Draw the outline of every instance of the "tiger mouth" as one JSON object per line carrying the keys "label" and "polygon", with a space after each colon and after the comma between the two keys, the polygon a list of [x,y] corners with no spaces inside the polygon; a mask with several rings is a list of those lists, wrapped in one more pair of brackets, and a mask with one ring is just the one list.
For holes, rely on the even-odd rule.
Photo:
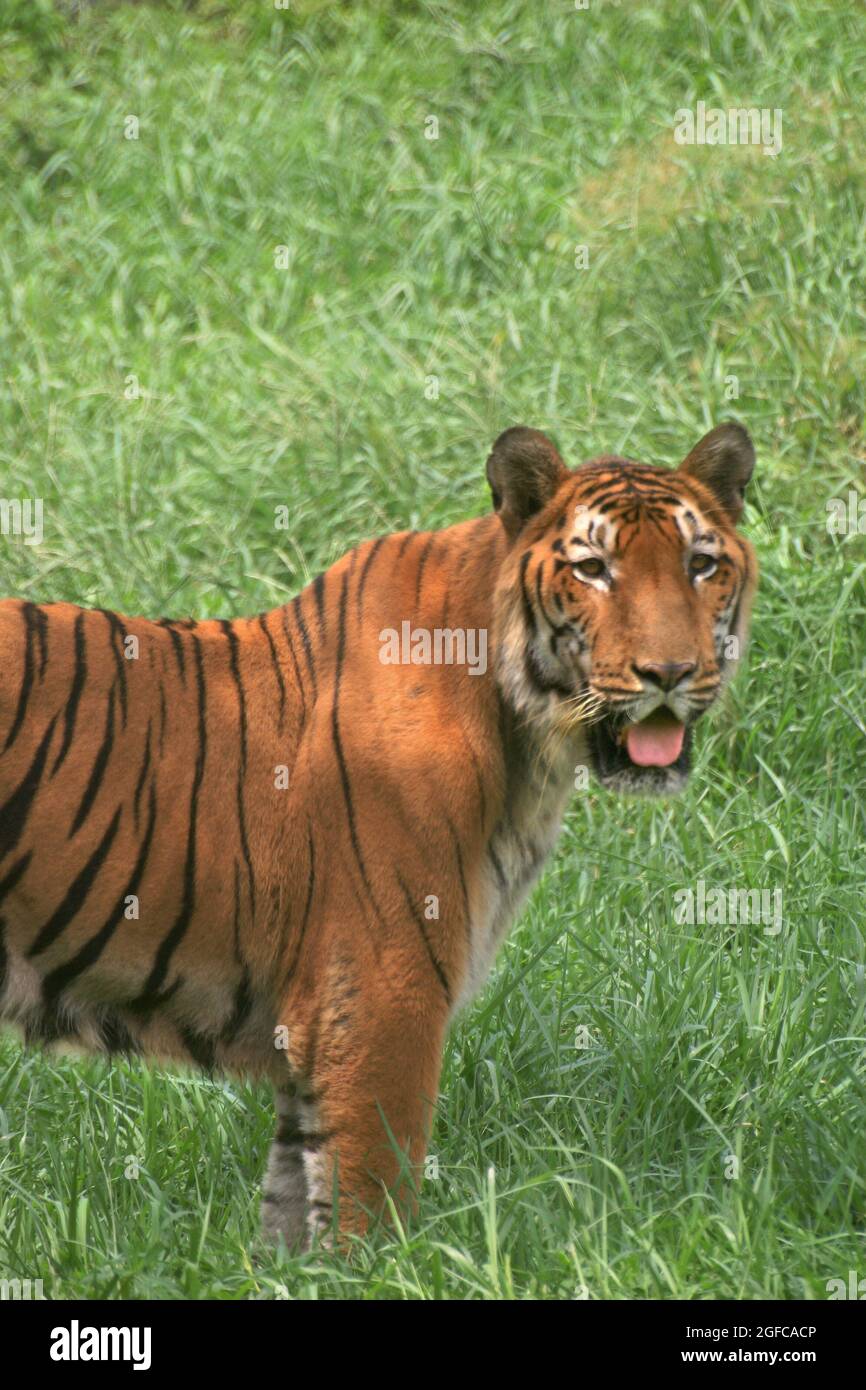
{"label": "tiger mouth", "polygon": [[610,713],[589,727],[589,745],[596,775],[603,784],[620,782],[631,788],[664,790],[683,783],[690,772],[694,721],[682,725],[668,710],[635,724],[620,716]]}

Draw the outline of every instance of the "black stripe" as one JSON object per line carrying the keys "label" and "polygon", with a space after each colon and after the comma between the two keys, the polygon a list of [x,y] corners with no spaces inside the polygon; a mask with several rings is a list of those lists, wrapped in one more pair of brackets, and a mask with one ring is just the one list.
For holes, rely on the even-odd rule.
{"label": "black stripe", "polygon": [[[198,746],[189,806],[186,854],[182,902],[175,921],[158,948],[151,970],[142,990],[130,1007],[141,1013],[149,1012],[165,1001],[166,995],[161,991],[173,954],[188,929],[195,907],[196,845],[198,806],[201,785],[203,780],[207,748],[206,719],[206,696],[200,639],[192,635],[198,699]],[[174,989],[180,983],[175,980]]]}
{"label": "black stripe", "polygon": [[156,1009],[164,1006],[171,1000],[184,984],[184,978],[183,974],[179,974],[167,989],[158,989],[149,993],[142,992],[136,998],[129,1001],[124,1007],[146,1021]]}
{"label": "black stripe", "polygon": [[0,904],[11,891],[12,892],[27,869],[33,854],[33,850],[29,850],[16,861],[0,883]]}
{"label": "black stripe", "polygon": [[102,742],[96,756],[92,770],[79,807],[69,832],[68,838],[72,838],[88,816],[102,783],[114,740],[114,720],[115,686],[112,686],[109,696],[105,727]]}
{"label": "black stripe", "polygon": [[315,886],[315,846],[311,826],[308,819],[308,850],[310,862],[308,876],[307,894],[300,935],[302,937],[307,925],[312,904]]}
{"label": "black stripe", "polygon": [[416,531],[412,530],[405,534],[397,550],[395,557],[395,562],[401,559],[409,544],[418,534]]}
{"label": "black stripe", "polygon": [[443,968],[433,950],[427,931],[424,919],[418,910],[400,873],[396,870],[396,876],[412,916],[417,926],[432,965],[441,983],[447,1002],[451,1003],[451,993],[448,981]]}
{"label": "black stripe", "polygon": [[321,572],[315,578],[313,582],[313,590],[316,603],[318,617],[319,637],[324,640],[325,632],[325,575]]}
{"label": "black stripe", "polygon": [[36,633],[40,647],[40,664],[39,675],[41,681],[44,677],[47,665],[48,653],[48,617],[42,608],[37,606],[33,614],[36,625]]}
{"label": "black stripe", "polygon": [[303,727],[306,717],[306,701],[300,669],[288,625],[287,607],[285,605],[280,611],[282,628],[292,661],[295,673],[297,689],[299,693],[301,702],[301,722]]}
{"label": "black stripe", "polygon": [[479,796],[480,822],[482,831],[484,830],[487,820],[487,799],[479,761],[475,750],[469,742],[465,740],[474,769]]}
{"label": "black stripe", "polygon": [[536,629],[535,617],[526,587],[526,572],[532,551],[525,551],[521,558],[519,571],[522,602],[526,625],[534,633]]}
{"label": "black stripe", "polygon": [[418,560],[418,566],[416,574],[415,593],[415,602],[416,608],[419,606],[421,589],[422,578],[424,571],[431,549],[436,537],[435,533],[431,533],[424,546]]}
{"label": "black stripe", "polygon": [[109,625],[111,646],[114,657],[120,694],[120,699],[123,727],[126,727],[128,710],[127,703],[128,698],[127,683],[126,660],[124,653],[124,642],[127,635],[126,628],[117,614],[109,610],[97,609],[106,619]]}
{"label": "black stripe", "polygon": [[339,608],[338,645],[336,655],[332,712],[332,736],[339,769],[353,852],[365,888],[378,917],[383,918],[369,879],[358,836],[351,785],[340,733],[338,707],[345,647],[346,606],[350,568],[348,572],[344,573]]}
{"label": "black stripe", "polygon": [[28,817],[32,802],[40,784],[51,740],[53,736],[57,719],[55,715],[43,736],[30,767],[19,785],[0,809],[0,859],[13,850],[19,841]]}
{"label": "black stripe", "polygon": [[300,633],[313,688],[314,699],[317,693],[317,685],[310,640],[306,624],[304,620],[301,608],[301,595],[297,595],[291,605],[295,618]]}
{"label": "black stripe", "polygon": [[491,843],[488,847],[488,855],[493,865],[501,890],[508,891],[508,882],[500,860]]}
{"label": "black stripe", "polygon": [[165,691],[162,679],[159,680],[160,708],[159,754],[161,758],[164,750],[164,743],[167,715],[167,705]]}
{"label": "black stripe", "polygon": [[544,561],[541,561],[536,570],[535,589],[537,608],[552,631],[551,642],[551,649],[556,652],[556,639],[560,637],[569,631],[569,624],[557,625],[550,617],[546,610],[542,594],[542,574]]}
{"label": "black stripe", "polygon": [[228,640],[230,657],[230,670],[237,691],[239,705],[240,756],[236,789],[236,801],[242,852],[247,868],[250,898],[251,912],[254,919],[256,906],[256,884],[247,835],[244,805],[244,793],[246,780],[247,758],[247,722],[246,699],[238,659],[238,639],[231,623],[226,620],[221,620],[221,627]]}
{"label": "black stripe", "polygon": [[289,1114],[280,1118],[273,1142],[285,1147],[302,1146],[304,1142],[304,1132],[295,1114]]}
{"label": "black stripe", "polygon": [[215,1063],[215,1041],[209,1036],[189,1027],[185,1026],[179,1028],[179,1035],[194,1061],[205,1071],[213,1071]]}
{"label": "black stripe", "polygon": [[313,1152],[325,1147],[334,1137],[335,1130],[304,1130],[302,1124],[295,1114],[292,1112],[287,1115],[282,1115],[277,1126],[277,1131],[274,1135],[274,1143],[286,1148],[292,1148],[296,1145],[301,1145]]}
{"label": "black stripe", "polygon": [[129,1029],[119,1016],[109,1013],[100,1022],[100,1037],[102,1045],[109,1054],[122,1054],[128,1056],[135,1056],[139,1050],[138,1045]]}
{"label": "black stripe", "polygon": [[244,967],[241,978],[235,992],[234,1003],[232,1012],[222,1029],[220,1035],[220,1041],[229,1044],[233,1041],[252,1011],[254,1001],[250,973],[247,967]]}
{"label": "black stripe", "polygon": [[315,887],[315,848],[309,819],[307,823],[309,863],[307,893],[304,911],[291,962],[286,973],[283,984],[283,994],[298,964],[311,910]]}
{"label": "black stripe", "polygon": [[220,620],[220,626],[228,641],[230,670],[238,696],[239,708],[239,725],[241,757],[241,767],[245,772],[247,756],[247,725],[245,693],[241,679],[238,658],[238,639],[231,622],[227,620]]}
{"label": "black stripe", "polygon": [[68,889],[61,903],[41,930],[27,954],[30,959],[48,948],[62,933],[81,909],[93,887],[100,868],[107,856],[116,835],[120,823],[122,808],[118,806],[111,821],[95,849]]}
{"label": "black stripe", "polygon": [[469,896],[465,874],[462,850],[458,834],[450,817],[446,814],[445,819],[451,836],[458,868],[458,872],[463,898],[465,918],[465,929],[467,937],[471,937],[471,920]]}
{"label": "black stripe", "polygon": [[233,911],[233,941],[235,960],[240,965],[244,964],[240,935],[240,865],[235,857],[234,862],[234,888]]}
{"label": "black stripe", "polygon": [[36,630],[35,605],[30,602],[23,602],[20,610],[24,621],[25,635],[24,665],[16,712],[2,751],[5,753],[14,743],[23,723],[34,680],[34,654],[33,650],[34,636]]}
{"label": "black stripe", "polygon": [[43,998],[48,1005],[85,970],[97,960],[123,920],[125,901],[128,896],[137,896],[146,867],[154,832],[157,808],[155,788],[151,783],[148,823],[131,878],[123,888],[99,931],[84,944],[72,958],[48,974],[43,983]]}
{"label": "black stripe", "polygon": [[52,778],[65,759],[72,741],[78,708],[87,675],[86,648],[84,629],[84,612],[80,610],[75,620],[74,637],[75,667],[70,695],[65,708],[64,717],[64,732],[62,744],[51,771]]}
{"label": "black stripe", "polygon": [[179,633],[173,624],[173,620],[167,619],[160,619],[157,624],[169,632],[182,683],[186,685],[186,667],[183,643]]}
{"label": "black stripe", "polygon": [[268,642],[271,660],[278,686],[280,706],[279,721],[280,729],[283,725],[285,712],[286,692],[282,669],[279,662],[273,637],[268,628],[265,614],[260,614],[258,622]]}
{"label": "black stripe", "polygon": [[363,594],[369,571],[378,552],[386,538],[380,537],[373,542],[365,560],[360,573],[356,596],[357,614],[360,619],[362,606]]}
{"label": "black stripe", "polygon": [[538,691],[545,694],[553,692],[563,697],[571,697],[573,693],[572,689],[560,682],[548,679],[541,667],[535,652],[531,646],[527,646],[525,650],[525,673],[528,680]]}
{"label": "black stripe", "polygon": [[152,721],[149,719],[147,730],[144,756],[135,788],[133,806],[135,828],[138,829],[140,799],[151,760],[151,741]]}

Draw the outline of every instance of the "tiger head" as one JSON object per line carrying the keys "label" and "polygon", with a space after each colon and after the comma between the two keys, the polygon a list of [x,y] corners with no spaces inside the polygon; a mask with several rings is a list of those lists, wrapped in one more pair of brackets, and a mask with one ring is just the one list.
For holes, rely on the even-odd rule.
{"label": "tiger head", "polygon": [[736,529],[756,457],[746,430],[731,421],[709,432],[675,470],[605,455],[570,471],[543,433],[519,426],[498,437],[486,467],[494,502],[509,542],[495,597],[499,681],[512,705],[536,726],[573,735],[599,782],[615,791],[664,794],[680,791],[688,778],[694,724],[717,698],[744,651],[757,568],[753,547]]}

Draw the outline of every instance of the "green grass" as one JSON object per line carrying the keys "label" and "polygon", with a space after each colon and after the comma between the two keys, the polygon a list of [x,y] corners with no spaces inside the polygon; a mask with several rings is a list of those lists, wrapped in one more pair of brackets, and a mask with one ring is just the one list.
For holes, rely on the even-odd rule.
{"label": "green grass", "polygon": [[[0,138],[0,460],[3,496],[44,498],[44,544],[0,540],[2,591],[154,614],[237,615],[280,603],[358,540],[386,529],[447,524],[489,506],[482,468],[491,439],[517,421],[550,429],[572,463],[602,449],[675,464],[710,424],[733,413],[753,432],[760,464],[747,523],[763,565],[749,667],[704,736],[690,789],[676,804],[631,804],[595,792],[575,794],[561,844],[483,995],[450,1034],[431,1150],[439,1162],[410,1233],[381,1232],[359,1244],[351,1261],[320,1253],[280,1262],[257,1246],[258,1189],[273,1121],[267,1091],[148,1068],[51,1059],[0,1042],[0,1276],[43,1277],[46,1293],[65,1297],[824,1298],[828,1278],[866,1275],[864,808],[866,801],[866,542],[827,535],[826,500],[864,486],[866,14],[846,0],[634,4],[404,3],[293,3],[290,12],[254,5],[93,5],[76,25],[42,5],[14,3],[0,40],[4,117]],[[776,161],[751,148],[677,147],[673,113],[697,102],[782,108],[784,151]],[[674,892],[701,879],[714,886],[784,890],[784,929],[677,925]],[[274,506],[290,506],[291,530],[274,531]],[[140,118],[139,140],[123,139],[126,116]],[[589,269],[574,268],[578,244],[589,246]]]}

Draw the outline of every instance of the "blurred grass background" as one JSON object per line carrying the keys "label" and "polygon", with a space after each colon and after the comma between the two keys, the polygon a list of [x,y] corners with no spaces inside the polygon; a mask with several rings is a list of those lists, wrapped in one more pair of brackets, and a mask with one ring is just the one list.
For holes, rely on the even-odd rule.
{"label": "blurred grass background", "polygon": [[[864,1159],[864,536],[827,534],[826,501],[864,489],[864,231],[866,14],[848,0],[722,0],[722,4],[486,1],[323,3],[59,4],[6,0],[0,22],[0,465],[5,498],[43,497],[46,538],[37,547],[0,537],[2,592],[158,614],[234,615],[279,604],[358,540],[390,528],[441,526],[488,508],[483,460],[497,432],[520,421],[550,430],[571,463],[605,450],[674,465],[712,423],[734,414],[752,431],[760,461],[747,522],[764,567],[749,667],[704,738],[690,791],[676,804],[642,806],[593,793],[574,798],[563,841],[483,997],[451,1033],[432,1151],[440,1164],[411,1232],[370,1237],[350,1263],[318,1254],[280,1262],[256,1246],[258,1185],[273,1121],[266,1091],[139,1067],[49,1059],[0,1042],[0,1277],[40,1277],[57,1297],[824,1297],[826,1280],[866,1269],[866,1163]],[[703,877],[708,885],[784,890],[785,930],[675,926],[673,892]],[[674,112],[696,104],[781,108],[784,150],[676,145]],[[274,531],[274,507],[289,506],[290,531]]]}

